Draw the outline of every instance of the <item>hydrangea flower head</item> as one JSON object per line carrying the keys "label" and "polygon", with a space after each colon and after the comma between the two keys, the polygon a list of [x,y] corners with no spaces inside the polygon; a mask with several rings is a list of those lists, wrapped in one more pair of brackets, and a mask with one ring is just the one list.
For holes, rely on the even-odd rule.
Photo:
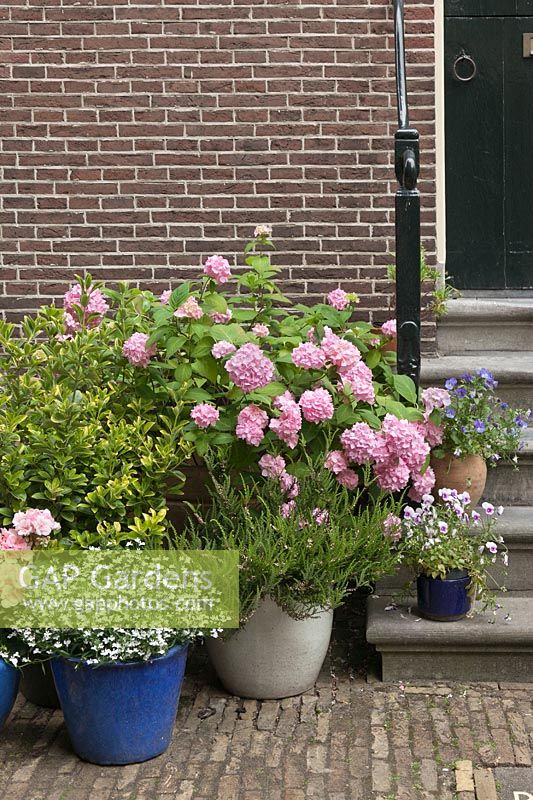
{"label": "hydrangea flower head", "polygon": [[237,419],[236,432],[237,437],[245,441],[252,446],[258,446],[264,437],[264,431],[268,424],[268,417],[267,413],[255,405],[251,404],[240,411]]}
{"label": "hydrangea flower head", "polygon": [[298,442],[298,434],[302,426],[302,415],[300,407],[290,392],[286,391],[285,393],[276,397],[273,402],[274,407],[281,411],[280,416],[270,421],[270,427],[281,441],[283,441],[289,448],[294,449]]}
{"label": "hydrangea flower head", "polygon": [[134,366],[147,367],[152,357],[156,354],[157,350],[156,345],[148,346],[149,335],[138,332],[133,334],[124,343],[122,349],[123,356]]}
{"label": "hydrangea flower head", "polygon": [[334,413],[334,409],[332,397],[326,389],[320,387],[313,390],[306,390],[300,398],[299,403],[301,409],[304,417],[308,422],[318,423],[332,418]]}
{"label": "hydrangea flower head", "polygon": [[321,342],[320,346],[326,358],[341,373],[354,367],[361,358],[360,350],[353,344],[347,340],[343,339],[337,335],[327,326],[323,327],[325,332]]}
{"label": "hydrangea flower head", "polygon": [[327,296],[327,303],[337,310],[342,311],[349,305],[350,301],[348,294],[344,290],[337,288],[329,293]]}
{"label": "hydrangea flower head", "polygon": [[370,463],[374,459],[374,455],[377,443],[377,437],[375,432],[367,423],[359,422],[343,432],[341,436],[341,443],[346,454],[349,460],[358,464]]}
{"label": "hydrangea flower head", "polygon": [[191,417],[198,427],[202,428],[206,428],[214,425],[218,422],[220,414],[218,409],[210,403],[201,403],[194,406],[190,415]]}
{"label": "hydrangea flower head", "polygon": [[261,469],[261,474],[266,478],[279,478],[285,470],[286,462],[282,456],[275,456],[268,454],[264,454],[259,460],[259,465]]}
{"label": "hydrangea flower head", "polygon": [[109,309],[109,306],[102,293],[99,289],[93,289],[89,291],[86,304],[82,305],[82,290],[80,284],[74,284],[65,294],[63,300],[63,305],[65,312],[65,324],[67,335],[81,330],[81,324],[79,320],[79,309],[83,308],[83,316],[84,324],[91,328],[98,326]]}
{"label": "hydrangea flower head", "polygon": [[252,343],[248,343],[241,346],[235,353],[226,363],[226,369],[233,383],[244,392],[251,392],[267,385],[272,380],[274,373],[274,367],[272,363],[264,354],[257,344]]}
{"label": "hydrangea flower head", "polygon": [[186,318],[198,320],[203,316],[203,312],[195,297],[190,296],[178,309],[174,310],[174,316],[178,318]]}
{"label": "hydrangea flower head", "polygon": [[172,290],[168,289],[169,290],[164,290],[161,294],[159,299],[161,304],[163,305],[167,305],[169,303],[172,292]]}
{"label": "hydrangea flower head", "polygon": [[351,490],[355,489],[357,487],[359,479],[357,472],[350,468],[344,470],[337,475],[337,481],[343,486]]}
{"label": "hydrangea flower head", "polygon": [[375,403],[375,393],[372,381],[373,376],[370,368],[361,360],[352,367],[346,370],[342,371],[340,385],[349,387],[352,393],[357,400],[367,403],[371,405]]}
{"label": "hydrangea flower head", "polygon": [[396,319],[390,319],[383,323],[381,327],[381,332],[385,335],[392,338],[397,336],[397,324]]}
{"label": "hydrangea flower head", "polygon": [[226,283],[231,276],[231,268],[227,259],[217,254],[216,254],[209,257],[204,264],[204,273],[214,280],[219,285]]}
{"label": "hydrangea flower head", "polygon": [[227,324],[232,318],[232,310],[228,308],[226,312],[221,312],[213,311],[209,313],[210,318],[212,319],[215,324]]}
{"label": "hydrangea flower head", "polygon": [[268,336],[270,332],[268,326],[264,324],[258,323],[252,327],[252,331],[257,338],[262,338]]}
{"label": "hydrangea flower head", "polygon": [[0,550],[27,550],[32,548],[30,542],[14,530],[0,528]]}
{"label": "hydrangea flower head", "polygon": [[305,369],[321,369],[325,364],[326,359],[323,350],[311,342],[304,342],[294,348],[291,355],[293,363],[296,366]]}
{"label": "hydrangea flower head", "polygon": [[214,358],[218,359],[223,358],[227,356],[236,351],[236,347],[231,342],[224,340],[215,343],[212,348],[211,352]]}
{"label": "hydrangea flower head", "polygon": [[18,512],[13,516],[12,525],[14,530],[20,537],[26,537],[35,536],[45,538],[50,536],[53,531],[60,529],[60,525],[53,517],[49,509],[39,509],[29,508],[24,512]]}
{"label": "hydrangea flower head", "polygon": [[254,232],[254,238],[269,238],[272,234],[272,226],[265,224],[261,224],[256,226]]}
{"label": "hydrangea flower head", "polygon": [[349,464],[344,452],[340,450],[334,450],[329,453],[326,458],[324,464],[325,468],[337,475],[349,468]]}

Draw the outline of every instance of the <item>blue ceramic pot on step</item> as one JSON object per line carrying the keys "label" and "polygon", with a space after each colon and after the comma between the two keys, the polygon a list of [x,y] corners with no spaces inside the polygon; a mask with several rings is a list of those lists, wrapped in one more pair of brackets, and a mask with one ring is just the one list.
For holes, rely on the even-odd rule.
{"label": "blue ceramic pot on step", "polygon": [[0,729],[2,728],[8,717],[13,707],[18,691],[20,678],[20,674],[18,670],[0,658]]}
{"label": "blue ceramic pot on step", "polygon": [[447,579],[435,578],[425,575],[418,576],[417,583],[418,610],[421,616],[431,620],[444,622],[457,620],[466,616],[471,606],[471,601],[468,591],[470,579],[467,573],[457,570],[448,572]]}
{"label": "blue ceramic pot on step", "polygon": [[172,735],[187,659],[187,645],[173,647],[163,656],[144,662],[119,662],[97,666],[92,666],[75,658],[59,658],[52,661],[52,669],[67,728],[74,751],[84,760],[101,765],[119,765],[142,762],[160,755],[168,748]]}

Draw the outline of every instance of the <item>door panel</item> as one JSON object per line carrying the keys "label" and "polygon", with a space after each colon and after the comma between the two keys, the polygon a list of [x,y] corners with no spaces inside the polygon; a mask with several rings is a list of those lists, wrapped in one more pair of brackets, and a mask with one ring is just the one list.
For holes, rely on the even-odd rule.
{"label": "door panel", "polygon": [[[449,0],[446,9],[448,15],[455,9],[462,13],[470,7],[476,13],[485,10],[486,16],[448,16],[446,20],[445,71],[446,111],[446,184],[447,268],[458,288],[473,289],[528,288],[533,287],[533,58],[523,58],[522,33],[533,32],[533,16],[488,16],[501,0]],[[462,51],[472,57],[478,66],[472,81],[462,82],[454,78],[453,63]],[[523,8],[529,7],[530,0],[522,0]],[[509,5],[521,5],[518,0]]]}

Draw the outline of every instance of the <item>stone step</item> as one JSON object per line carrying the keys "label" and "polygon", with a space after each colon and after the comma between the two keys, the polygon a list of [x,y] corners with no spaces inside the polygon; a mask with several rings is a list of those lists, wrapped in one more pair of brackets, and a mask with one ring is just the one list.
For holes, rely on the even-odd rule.
{"label": "stone step", "polygon": [[501,607],[495,612],[489,611],[466,619],[448,623],[433,622],[421,618],[416,612],[414,598],[392,610],[384,610],[391,605],[391,597],[375,596],[368,599],[367,640],[375,645],[382,658],[382,680],[390,682],[428,680],[435,681],[457,681],[468,682],[474,680],[518,682],[531,682],[533,678],[533,596],[521,594],[508,594],[497,598]]}
{"label": "stone step", "polygon": [[[499,565],[491,572],[498,586],[505,586],[508,591],[517,592],[533,592],[533,506],[519,506],[506,508],[503,516],[498,518],[496,530],[502,536],[509,551],[509,564],[506,573]],[[400,590],[413,579],[413,572],[402,567],[394,576],[387,576],[378,583],[378,593],[392,594]]]}
{"label": "stone step", "polygon": [[510,506],[533,506],[533,428],[528,428],[523,431],[522,441],[523,447],[517,454],[519,470],[517,470],[509,463],[500,463],[495,467],[489,467],[486,487],[484,493],[484,499],[497,505]]}
{"label": "stone step", "polygon": [[437,329],[437,350],[441,355],[454,354],[464,354],[470,351],[480,351],[484,343],[489,340],[491,351],[533,351],[533,298],[496,298],[462,297],[448,302],[448,312],[439,321]]}
{"label": "stone step", "polygon": [[423,359],[421,374],[421,381],[424,386],[435,385],[442,386],[448,377],[457,376],[468,372],[475,373],[477,369],[483,367],[491,371],[499,382],[497,393],[503,399],[518,407],[533,407],[533,350],[519,352],[513,351],[492,351],[493,343],[492,338],[485,330],[485,341],[490,340],[491,351],[476,350],[460,355],[446,355]]}

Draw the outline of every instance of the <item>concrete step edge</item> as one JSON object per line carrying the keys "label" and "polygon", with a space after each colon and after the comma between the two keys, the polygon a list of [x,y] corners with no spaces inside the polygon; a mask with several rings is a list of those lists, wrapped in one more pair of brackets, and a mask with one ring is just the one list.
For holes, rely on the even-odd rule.
{"label": "concrete step edge", "polygon": [[421,368],[421,381],[426,385],[430,383],[441,383],[447,378],[469,372],[474,372],[481,367],[485,367],[492,372],[501,385],[509,385],[522,384],[529,385],[533,388],[533,351],[513,352],[500,351],[494,352],[485,352],[469,351],[468,353],[459,355],[444,355],[424,359]]}

